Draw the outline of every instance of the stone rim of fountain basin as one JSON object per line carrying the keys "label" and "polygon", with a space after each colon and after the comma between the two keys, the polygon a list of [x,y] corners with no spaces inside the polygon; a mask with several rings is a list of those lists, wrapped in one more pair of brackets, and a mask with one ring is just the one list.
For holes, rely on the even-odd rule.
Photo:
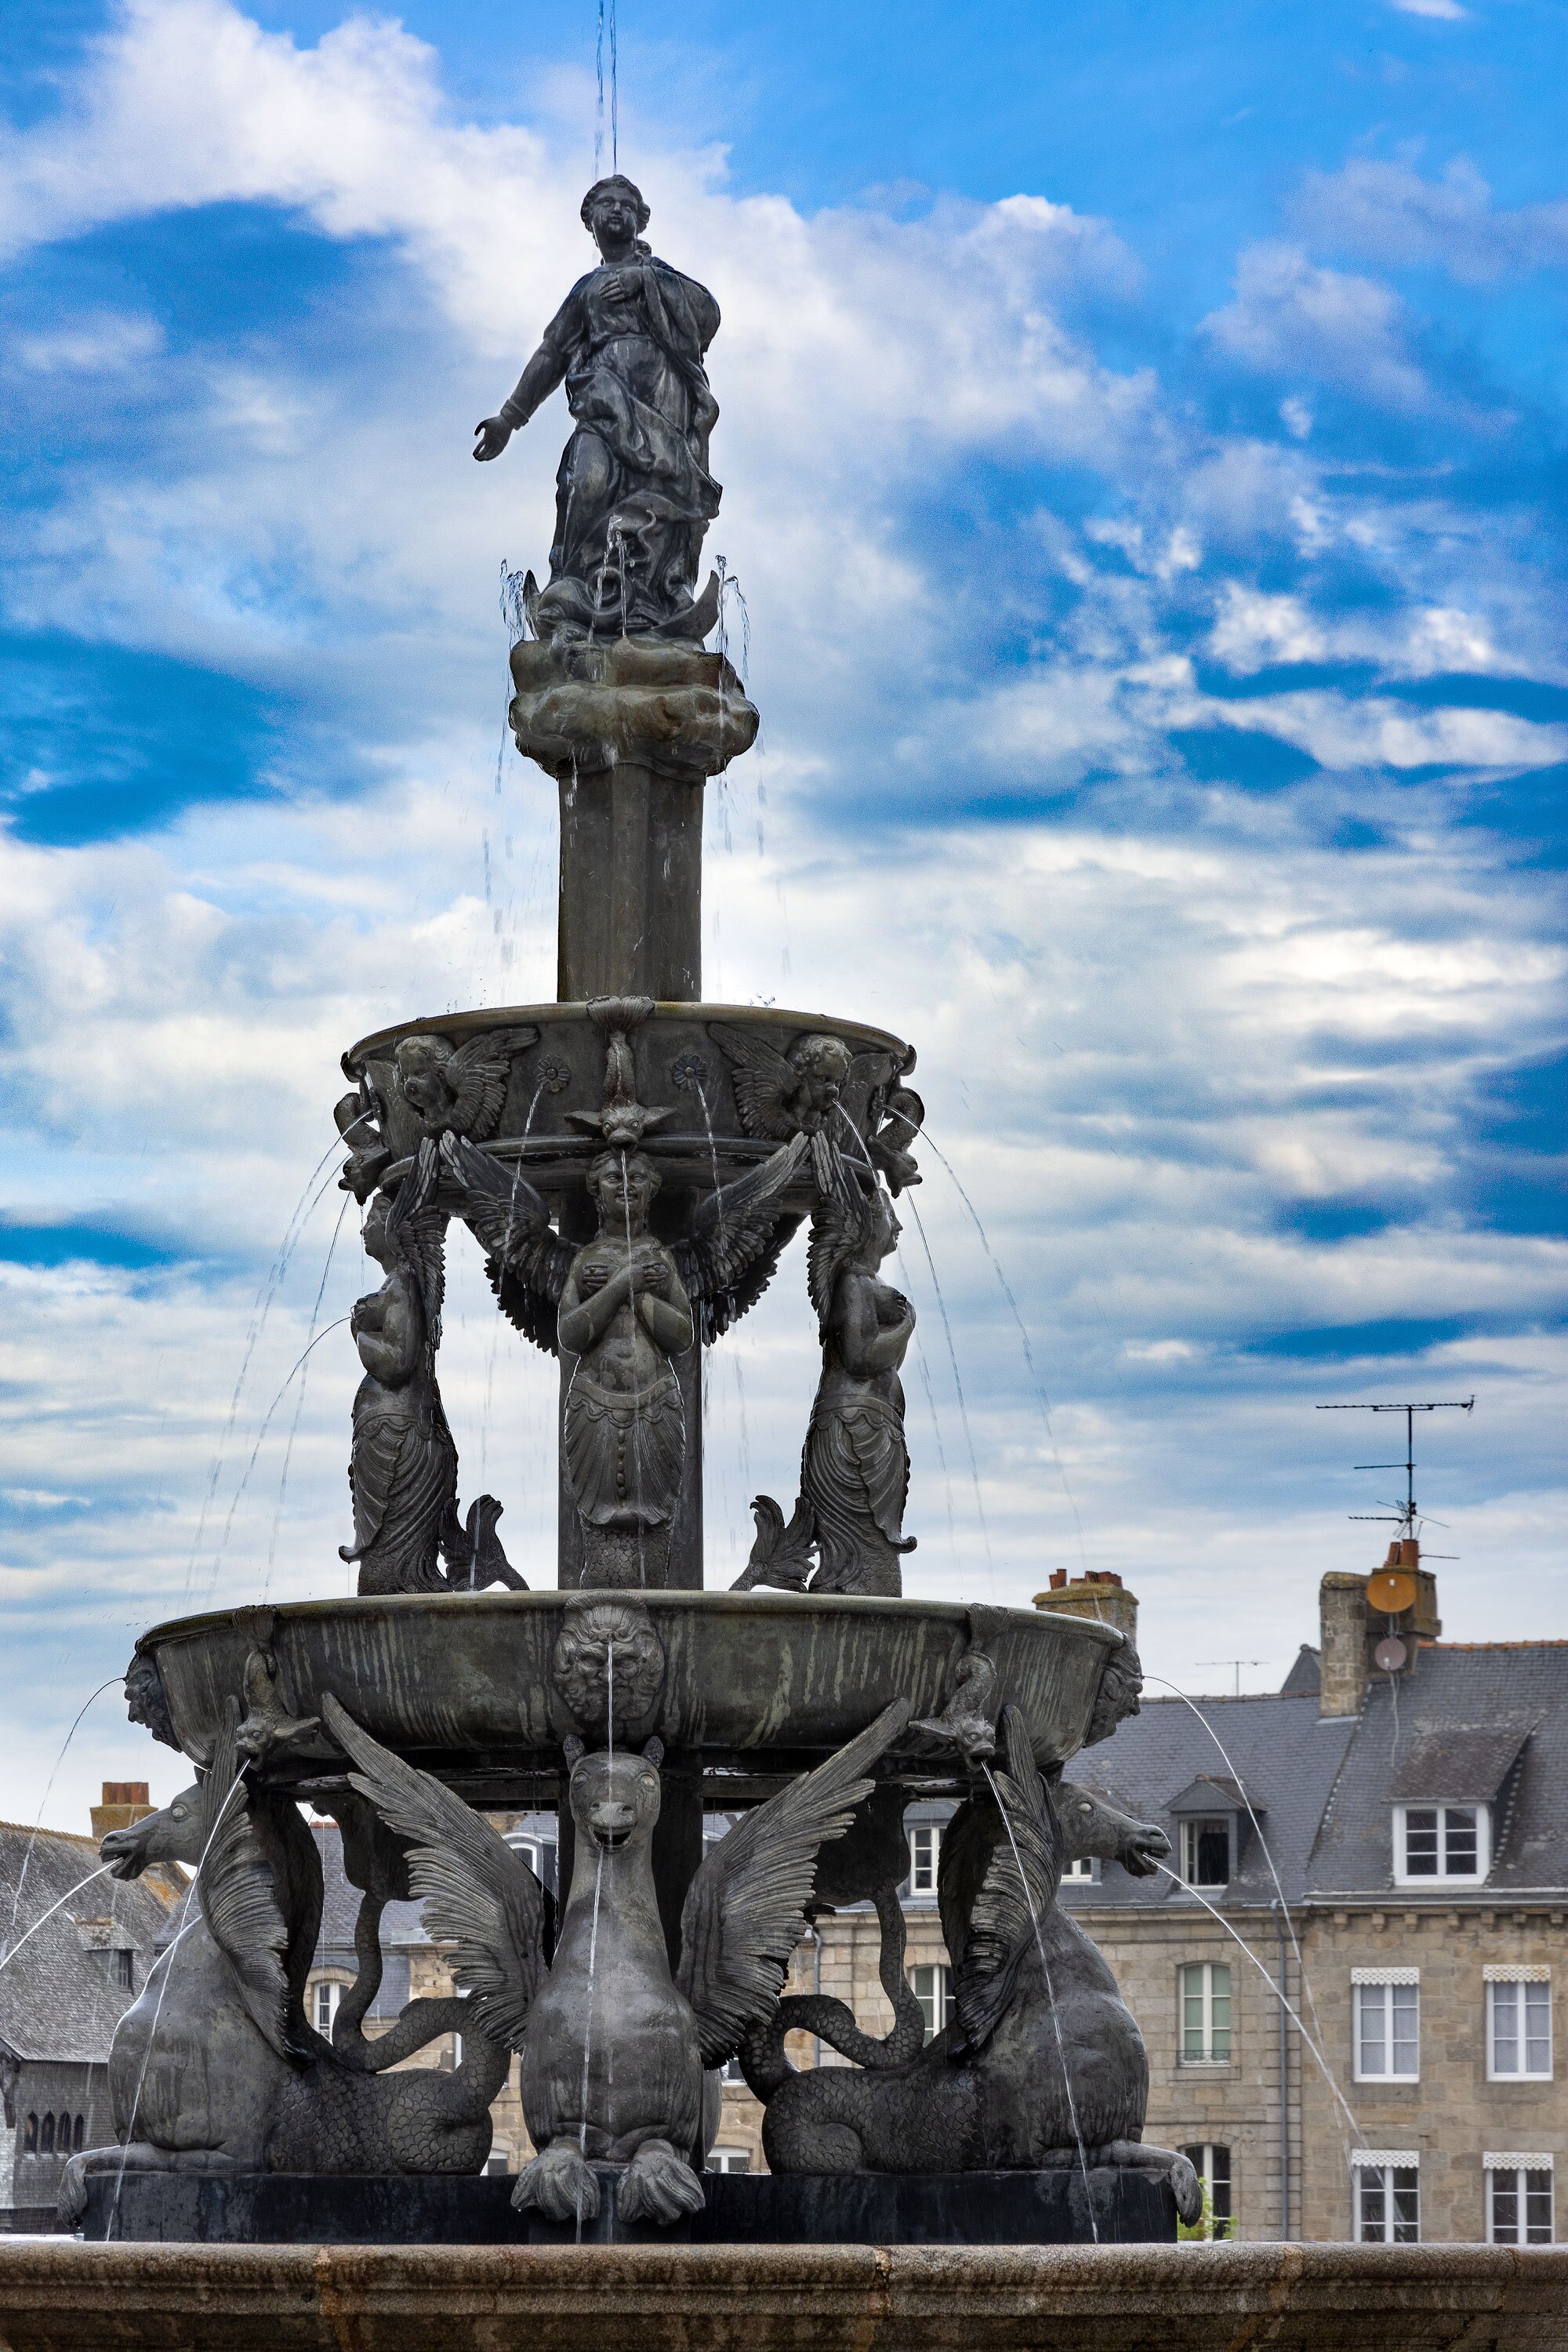
{"label": "stone rim of fountain basin", "polygon": [[[756,1780],[808,1769],[863,1728],[894,1698],[909,1698],[913,1718],[935,1716],[954,1691],[959,1664],[978,1650],[994,1665],[996,1703],[1021,1706],[1042,1768],[1064,1763],[1089,1738],[1107,1663],[1125,1646],[1114,1628],[1050,1612],[944,1602],[775,1592],[551,1591],[350,1598],[237,1609],[166,1622],[142,1634],[135,1656],[154,1665],[168,1740],[199,1760],[210,1753],[232,1696],[265,1685],[268,1697],[254,1753],[267,1780],[308,1790],[342,1777],[340,1752],[313,1719],[329,1690],[372,1735],[483,1802],[537,1801],[569,1736],[602,1740],[609,1728],[602,1675],[593,1673],[593,1644],[609,1634],[616,1643],[615,1740],[634,1744],[653,1735],[699,1759],[710,1773]],[[953,1752],[910,1727],[884,1761],[884,1773],[937,1788],[956,1785]]]}
{"label": "stone rim of fountain basin", "polygon": [[[411,1162],[426,1129],[401,1091],[394,1058],[400,1045],[420,1036],[445,1038],[461,1052],[493,1039],[508,1068],[496,1114],[473,1138],[509,1164],[521,1159],[533,1182],[549,1190],[580,1186],[602,1139],[585,1129],[581,1118],[603,1108],[605,1035],[585,1001],[466,1009],[400,1021],[361,1037],[342,1056],[345,1076],[372,1089],[385,1151],[375,1181],[394,1184]],[[735,1061],[718,1032],[783,1059],[801,1039],[827,1035],[842,1040],[868,1073],[845,1088],[844,1108],[863,1146],[869,1142],[879,1091],[907,1077],[916,1065],[916,1048],[892,1033],[842,1016],[722,1003],[662,1001],[637,1019],[630,1041],[639,1099],[669,1114],[641,1144],[671,1185],[712,1189],[716,1172],[729,1176],[766,1158],[780,1138],[749,1124],[735,1086]],[[790,1206],[804,1213],[815,1198],[805,1178]]]}
{"label": "stone rim of fountain basin", "polygon": [[1561,2344],[1568,2248],[1238,2242],[1094,2246],[395,2246],[99,2244],[59,2239],[0,2241],[0,2338],[14,2352],[63,2352],[89,2341],[107,2352],[212,2352],[216,2346],[267,2346],[269,2352],[340,2352],[350,2344],[388,2352],[467,2352],[523,2339],[545,2352],[1211,2352],[1215,2345],[1271,2344],[1280,2352],[1446,2352],[1461,2341],[1498,2352],[1543,2352]]}

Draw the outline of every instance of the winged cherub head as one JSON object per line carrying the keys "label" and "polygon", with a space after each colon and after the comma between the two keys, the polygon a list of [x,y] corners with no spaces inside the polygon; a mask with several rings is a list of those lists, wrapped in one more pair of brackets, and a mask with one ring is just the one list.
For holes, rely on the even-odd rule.
{"label": "winged cherub head", "polygon": [[430,1132],[450,1121],[457,1104],[457,1091],[447,1072],[456,1050],[450,1039],[437,1034],[425,1034],[401,1039],[395,1049],[395,1058],[400,1091]]}

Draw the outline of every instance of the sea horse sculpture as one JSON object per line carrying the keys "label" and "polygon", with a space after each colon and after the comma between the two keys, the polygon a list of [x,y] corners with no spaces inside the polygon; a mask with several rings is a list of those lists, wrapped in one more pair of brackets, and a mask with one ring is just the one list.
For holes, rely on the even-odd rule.
{"label": "sea horse sculpture", "polygon": [[[1135,1871],[1148,1871],[1168,1842],[1077,1788],[1064,1793],[1065,1817],[1035,1764],[1021,1712],[1007,1706],[1000,1723],[1006,1762],[957,1811],[942,1840],[938,1903],[955,1979],[955,2017],[906,2065],[870,2064],[795,2073],[784,2054],[784,2034],[806,2021],[789,2000],[742,2046],[747,2083],[766,2104],[763,2146],[773,2171],[946,2171],[1119,2166],[1168,2177],[1183,2220],[1200,2214],[1201,2189],[1186,2158],[1141,2142],[1148,2090],[1148,2061],[1140,2032],[1098,1949],[1055,1898],[1068,1852],[1111,1852]],[[810,2025],[837,2048],[847,2046],[819,2003]]]}
{"label": "sea horse sculpture", "polygon": [[[513,2003],[524,2117],[539,2153],[519,2176],[512,2201],[559,2221],[593,2218],[600,2206],[593,2162],[626,2165],[616,2212],[667,2223],[700,2209],[704,2074],[721,2064],[776,2003],[791,1951],[803,1931],[821,1846],[843,1833],[871,1789],[870,1769],[908,1722],[908,1701],[898,1700],[828,1761],[752,1811],[712,1849],[694,1876],[682,1911],[680,1965],[672,1974],[653,1880],[651,1843],[660,1805],[661,1746],[587,1753],[576,1738],[568,1743],[569,1801],[577,1835],[573,1881],[550,1968],[525,2010]],[[446,1871],[443,1921],[476,1990],[520,1975],[510,1943],[537,1932],[534,1921],[499,1907],[489,1891],[500,1875],[498,1859],[472,1867],[479,1845],[505,1842],[437,1782],[389,1755],[327,1698],[322,1714],[357,1767],[352,1783],[401,1834],[426,1840],[454,1811],[466,1814],[464,1855]]]}
{"label": "sea horse sculpture", "polygon": [[665,1244],[649,1232],[649,1213],[660,1181],[657,1168],[636,1146],[652,1114],[624,1099],[597,1114],[607,1146],[592,1162],[587,1181],[599,1225],[592,1243],[574,1252],[562,1240],[538,1192],[485,1150],[449,1135],[442,1139],[443,1193],[482,1243],[502,1307],[531,1338],[575,1360],[563,1407],[564,1464],[583,1529],[584,1587],[662,1587],[685,1462],[685,1411],[673,1359],[721,1330],[763,1290],[796,1220],[784,1214],[784,1200],[808,1147],[800,1136],[700,1204],[689,1240]]}
{"label": "sea horse sculpture", "polygon": [[763,1495],[753,1502],[758,1531],[750,1561],[733,1589],[745,1590],[760,1583],[805,1590],[813,1549],[818,1561],[809,1587],[813,1591],[895,1597],[901,1593],[900,1559],[916,1542],[901,1533],[910,1469],[904,1432],[904,1396],[899,1372],[915,1325],[914,1311],[903,1295],[880,1280],[879,1269],[901,1231],[882,1184],[861,1182],[841,1160],[832,1185],[814,1210],[807,1280],[822,1333],[823,1369],[802,1455],[800,1494],[788,1526],[775,1500]]}
{"label": "sea horse sculpture", "polygon": [[[412,2001],[387,2036],[369,2043],[354,2029],[379,1976],[379,1953],[361,1953],[365,1995],[330,2043],[307,2022],[302,1998],[321,1923],[322,1888],[320,1856],[295,1802],[249,1789],[236,1739],[239,1706],[231,1701],[226,1729],[198,1781],[159,1811],[104,1838],[100,1850],[119,1877],[132,1878],[157,1862],[178,1861],[197,1871],[174,1937],[116,2030],[108,2063],[118,2144],[74,2156],[60,2186],[62,2225],[79,2225],[90,2174],[152,2171],[339,2173],[479,2171],[491,2146],[490,2104],[501,2086],[545,1958],[550,1898],[521,1859],[455,1798],[440,1822],[441,1849],[409,1854],[410,1891],[427,1897],[425,1924],[433,1939],[451,1937],[447,1880],[458,1872],[509,1926],[481,1985],[460,1941],[452,1958],[453,1975],[470,1999]],[[460,2023],[463,2058],[454,2070],[385,2071]]]}

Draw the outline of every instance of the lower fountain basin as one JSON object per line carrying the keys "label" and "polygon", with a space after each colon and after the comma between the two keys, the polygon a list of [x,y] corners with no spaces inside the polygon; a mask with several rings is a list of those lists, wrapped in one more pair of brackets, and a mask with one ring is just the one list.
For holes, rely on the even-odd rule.
{"label": "lower fountain basin", "polygon": [[[957,1664],[973,1647],[996,1669],[986,1708],[1020,1707],[1041,1768],[1052,1768],[1113,1727],[1117,1710],[1100,1705],[1108,1664],[1126,1647],[1114,1629],[1047,1612],[921,1601],[670,1591],[637,1594],[552,1591],[345,1599],[205,1614],[159,1625],[142,1637],[131,1682],[133,1711],[196,1760],[209,1756],[231,1701],[257,1686],[257,1654],[264,1659],[277,1725],[256,1753],[268,1780],[307,1790],[342,1777],[342,1757],[323,1733],[289,1728],[317,1716],[329,1691],[376,1738],[485,1803],[542,1802],[569,1734],[601,1740],[606,1731],[602,1641],[616,1641],[614,1737],[634,1743],[653,1735],[737,1783],[727,1792],[743,1802],[749,1782],[809,1768],[843,1745],[898,1697],[910,1699],[912,1717],[933,1717],[954,1692]],[[955,1773],[953,1751],[910,1730],[883,1766],[934,1785]]]}

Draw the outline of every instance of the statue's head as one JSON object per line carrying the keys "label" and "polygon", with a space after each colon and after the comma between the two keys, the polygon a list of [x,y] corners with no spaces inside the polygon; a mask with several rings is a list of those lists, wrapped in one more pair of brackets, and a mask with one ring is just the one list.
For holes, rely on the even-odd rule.
{"label": "statue's head", "polygon": [[100,1859],[119,1880],[134,1880],[154,1864],[176,1861],[194,1867],[200,1863],[205,1842],[202,1784],[198,1781],[161,1809],[125,1828],[108,1832],[100,1844]]}
{"label": "statue's head", "polygon": [[400,1092],[426,1124],[443,1120],[451,1111],[457,1096],[447,1072],[456,1052],[450,1039],[435,1034],[426,1034],[402,1039],[396,1046],[395,1059]]}
{"label": "statue's head", "polygon": [[598,1208],[603,1230],[610,1234],[624,1234],[628,1226],[635,1235],[646,1231],[651,1203],[662,1182],[658,1171],[645,1153],[611,1149],[599,1153],[591,1163],[587,1178],[590,1194]]}
{"label": "statue's head", "polygon": [[602,250],[609,247],[624,247],[635,241],[650,220],[650,212],[637,186],[626,176],[616,173],[596,182],[586,194],[581,205],[581,217]]}
{"label": "statue's head", "polygon": [[875,1262],[878,1265],[896,1246],[901,1235],[902,1229],[895,1212],[889,1193],[879,1183],[875,1189],[869,1206],[868,1220],[868,1247],[875,1253]]}
{"label": "statue's head", "polygon": [[395,1252],[391,1220],[394,1196],[379,1191],[374,1197],[366,1213],[362,1231],[362,1243],[365,1253],[384,1267],[389,1265]]}
{"label": "statue's head", "polygon": [[658,1738],[649,1740],[641,1754],[632,1748],[585,1753],[576,1738],[565,1742],[570,1772],[569,1790],[570,1809],[576,1830],[605,1854],[648,1845],[660,1811],[661,1790],[658,1767],[664,1751]]}

